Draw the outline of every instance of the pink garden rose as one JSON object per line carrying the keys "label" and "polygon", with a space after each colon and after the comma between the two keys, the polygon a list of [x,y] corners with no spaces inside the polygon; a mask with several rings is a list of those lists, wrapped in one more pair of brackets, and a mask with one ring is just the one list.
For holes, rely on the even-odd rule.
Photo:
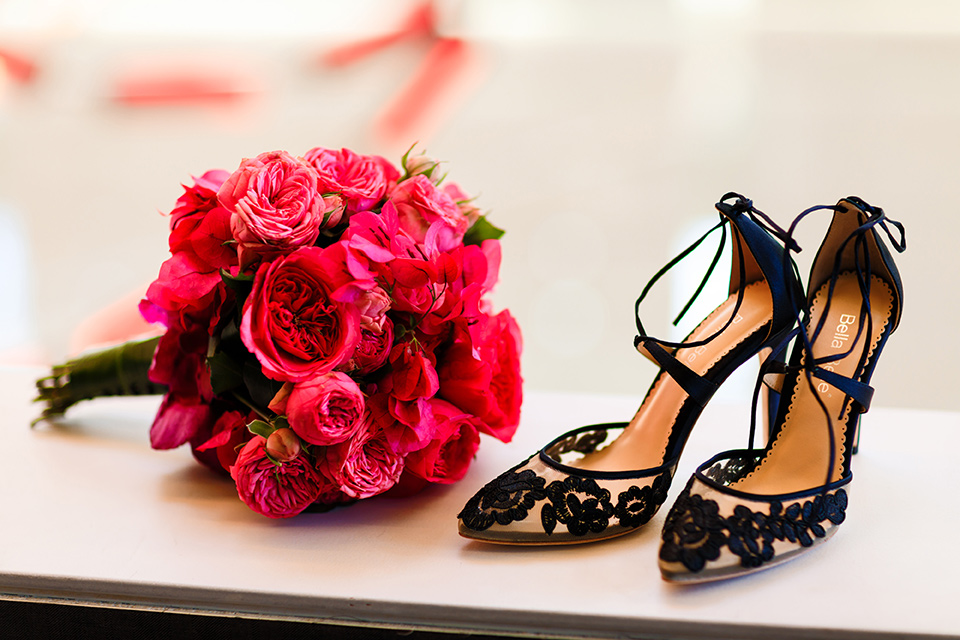
{"label": "pink garden rose", "polygon": [[[510,441],[518,425],[522,400],[522,379],[520,373],[520,355],[522,344],[519,328],[509,311],[505,310],[480,325],[479,343],[475,344],[466,330],[458,328],[458,336],[442,357],[438,372],[440,383],[439,395],[464,411],[477,416],[482,422],[481,430],[505,442]],[[474,349],[482,357],[476,358]]]}
{"label": "pink garden rose", "polygon": [[253,511],[272,518],[284,518],[297,515],[317,499],[321,484],[321,478],[311,459],[303,454],[278,466],[267,457],[265,446],[266,440],[262,437],[256,436],[244,446],[231,470],[231,475],[236,483],[239,496]]}
{"label": "pink garden rose", "polygon": [[344,199],[348,214],[369,210],[385,197],[387,191],[399,177],[398,171],[383,157],[359,155],[347,149],[336,151],[318,147],[307,152],[303,158],[318,172],[320,192],[325,193],[337,193]]}
{"label": "pink garden rose", "polygon": [[478,431],[480,424],[476,417],[464,413],[452,404],[435,398],[431,403],[433,415],[437,422],[437,429],[433,440],[424,448],[409,454],[406,459],[405,467],[407,471],[423,479],[433,483],[448,484],[456,482],[463,478],[478,449],[480,442]]}
{"label": "pink garden rose", "polygon": [[231,227],[233,236],[244,252],[270,255],[314,244],[325,221],[332,216],[340,217],[337,211],[341,205],[338,199],[326,200],[318,190],[317,173],[311,166],[283,151],[263,153],[254,159],[245,159],[237,170],[227,179],[218,192],[219,203],[231,213]]}
{"label": "pink garden rose", "polygon": [[363,425],[356,436],[347,441],[328,448],[325,466],[327,470],[326,474],[335,481],[343,493],[352,498],[361,499],[380,494],[392,487],[398,480],[403,470],[403,457],[390,447],[384,434],[368,411],[363,420]]}
{"label": "pink garden rose", "polygon": [[363,394],[355,382],[348,375],[338,372],[331,372],[295,384],[286,403],[286,412],[291,428],[302,438],[310,443],[323,446],[338,443],[353,437],[361,426],[365,405]]}
{"label": "pink garden rose", "polygon": [[449,251],[460,243],[468,228],[468,221],[450,195],[437,188],[425,175],[418,175],[399,183],[390,194],[390,200],[395,204],[401,228],[405,231],[417,242],[424,242],[431,225],[440,222],[440,230],[437,240],[437,246],[442,251]]}
{"label": "pink garden rose", "polygon": [[377,285],[373,289],[361,293],[355,303],[360,314],[360,325],[363,330],[378,334],[382,333],[384,323],[389,321],[386,315],[391,305],[391,299],[388,293]]}
{"label": "pink garden rose", "polygon": [[376,333],[363,329],[356,348],[352,357],[346,364],[342,366],[342,370],[354,372],[358,375],[366,375],[374,372],[386,364],[392,347],[394,334],[392,320],[385,318],[380,332]]}
{"label": "pink garden rose", "polygon": [[286,256],[261,265],[256,275],[252,291],[245,303],[240,331],[244,345],[257,357],[266,376],[275,380],[299,382],[330,372],[352,356],[360,336],[359,313],[355,305],[336,296],[341,287],[349,287],[352,280],[342,264],[333,258],[335,246],[325,250],[314,247],[302,248]]}

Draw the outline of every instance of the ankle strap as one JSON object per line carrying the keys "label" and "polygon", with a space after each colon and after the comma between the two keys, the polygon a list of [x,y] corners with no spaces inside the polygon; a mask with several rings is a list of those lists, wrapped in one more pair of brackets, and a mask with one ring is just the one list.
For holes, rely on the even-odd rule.
{"label": "ankle strap", "polygon": [[[866,413],[869,409],[874,393],[874,387],[857,380],[817,366],[810,372],[812,376],[827,383],[836,388],[850,397],[853,410],[857,413]],[[771,360],[765,363],[760,377],[764,385],[777,392],[781,392],[786,374],[793,371],[803,371],[807,367],[792,367],[779,360]]]}
{"label": "ankle strap", "polygon": [[[769,288],[772,298],[774,313],[767,337],[780,334],[795,321],[788,302],[798,295],[792,288],[800,289],[795,266],[787,251],[774,238],[778,239],[796,253],[801,250],[788,232],[778,226],[765,214],[754,207],[752,201],[739,194],[731,192],[724,195],[715,206],[721,216],[719,221],[657,272],[644,287],[635,304],[635,318],[637,334],[633,344],[641,353],[659,365],[701,406],[705,405],[716,391],[717,385],[691,370],[674,356],[675,349],[702,347],[718,337],[733,323],[744,301],[748,270],[745,255],[749,255],[751,259],[750,271],[754,274],[758,272]],[[652,337],[646,332],[640,317],[640,306],[656,282],[671,269],[698,248],[709,235],[720,229],[721,237],[717,249],[703,277],[690,298],[673,321],[674,327],[678,324],[702,292],[720,260],[726,243],[728,225],[733,225],[734,261],[730,290],[736,289],[737,298],[732,312],[721,328],[703,339],[686,342],[675,342]],[[789,265],[785,272],[783,264]]]}
{"label": "ankle strap", "polygon": [[675,382],[696,402],[704,408],[719,386],[696,373],[681,362],[671,353],[661,346],[656,338],[637,336],[635,343],[637,350],[657,364],[672,377]]}

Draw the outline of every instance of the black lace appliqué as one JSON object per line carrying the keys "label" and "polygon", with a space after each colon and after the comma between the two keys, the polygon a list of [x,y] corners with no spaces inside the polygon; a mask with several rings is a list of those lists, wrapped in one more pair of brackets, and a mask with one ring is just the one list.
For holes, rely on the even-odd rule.
{"label": "black lace appliqu\u00e9", "polygon": [[[545,533],[551,536],[562,524],[575,537],[601,533],[610,526],[618,525],[626,529],[636,528],[648,522],[666,500],[672,477],[671,471],[665,471],[655,478],[651,485],[633,486],[618,494],[615,506],[610,491],[599,484],[595,479],[578,476],[570,476],[548,483],[532,469],[516,470],[526,466],[528,460],[493,480],[478,491],[467,503],[458,516],[467,528],[481,532],[496,524],[503,526],[526,519],[536,504],[543,502],[540,512],[540,522]],[[570,452],[589,453],[596,450],[608,437],[608,430],[598,429],[564,439],[552,447],[548,453],[553,457]]]}
{"label": "black lace appliqu\u00e9", "polygon": [[704,472],[704,475],[722,485],[728,486],[745,476],[747,472],[755,466],[756,459],[749,457],[735,457],[717,463]]}
{"label": "black lace appliqu\u00e9", "polygon": [[723,546],[727,541],[724,518],[720,516],[718,503],[711,500],[703,500],[701,496],[690,493],[690,484],[688,484],[672,509],[664,525],[660,555],[663,560],[670,562],[680,562],[691,571],[696,572],[701,570],[708,561],[717,559]]}
{"label": "black lace appliqu\u00e9", "polygon": [[771,501],[769,513],[755,512],[744,505],[738,505],[731,516],[722,517],[716,502],[691,493],[689,483],[671,511],[664,526],[660,558],[668,562],[680,562],[691,572],[700,572],[709,561],[717,559],[724,544],[740,559],[741,567],[754,568],[772,560],[775,554],[773,540],[786,541],[805,547],[811,546],[816,538],[822,538],[827,534],[823,524],[828,521],[836,525],[843,522],[848,499],[844,489],[806,501],[794,503],[785,508],[780,501]]}
{"label": "black lace appliqu\u00e9", "polygon": [[525,519],[534,505],[547,496],[544,487],[546,481],[530,469],[519,472],[514,470],[506,472],[487,484],[470,499],[458,516],[468,528],[479,531],[485,530],[495,523],[505,525]]}
{"label": "black lace appliqu\u00e9", "polygon": [[562,480],[553,481],[547,488],[547,496],[550,502],[541,508],[541,522],[547,534],[552,534],[558,522],[564,524],[573,536],[582,536],[590,532],[599,533],[606,529],[615,509],[610,501],[610,492],[600,487],[594,479],[569,476]]}
{"label": "black lace appliqu\u00e9", "polygon": [[627,490],[619,494],[615,512],[620,525],[628,528],[641,526],[648,523],[666,499],[672,477],[668,472],[657,477],[652,485],[642,487],[632,486]]}

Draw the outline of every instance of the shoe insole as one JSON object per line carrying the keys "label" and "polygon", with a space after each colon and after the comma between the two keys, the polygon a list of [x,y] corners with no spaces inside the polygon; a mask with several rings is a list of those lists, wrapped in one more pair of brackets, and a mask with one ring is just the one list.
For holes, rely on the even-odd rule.
{"label": "shoe insole", "polygon": [[[604,448],[584,456],[567,464],[580,468],[602,471],[621,471],[645,469],[661,465],[672,430],[682,406],[688,395],[667,373],[661,371],[644,401],[632,420],[616,440]],[[674,355],[685,365],[701,376],[705,374],[738,345],[772,321],[772,298],[767,284],[761,281],[749,285],[745,288],[743,301],[733,322],[717,337],[703,346],[677,349]],[[684,341],[691,342],[702,340],[719,331],[730,318],[736,306],[737,296],[735,292],[711,313]]]}
{"label": "shoe insole", "polygon": [[[850,415],[850,403],[844,408],[846,394],[814,376],[811,388],[802,374],[794,388],[784,423],[756,469],[731,486],[737,490],[764,495],[775,495],[811,489],[823,485],[828,475],[830,438],[829,429],[833,429],[836,446],[834,467],[830,470],[830,481],[840,480],[849,443],[844,442],[845,427]],[[876,276],[872,276],[870,291],[871,326],[866,326],[866,319],[859,339],[861,304],[863,299],[855,274],[845,272],[837,281],[824,326],[813,345],[813,354],[817,358],[849,352],[844,358],[821,366],[846,377],[853,377],[864,350],[872,358],[892,313],[892,292],[888,284]],[[816,327],[825,311],[829,282],[819,289],[812,303],[808,332]],[[829,422],[814,394],[819,396],[830,414]]]}

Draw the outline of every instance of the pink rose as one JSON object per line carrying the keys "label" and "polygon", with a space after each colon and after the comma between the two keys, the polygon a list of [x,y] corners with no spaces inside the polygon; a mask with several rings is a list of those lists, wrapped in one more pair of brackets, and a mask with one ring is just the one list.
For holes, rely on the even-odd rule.
{"label": "pink rose", "polygon": [[522,400],[522,379],[520,373],[520,356],[522,341],[519,328],[509,311],[505,310],[479,325],[479,343],[474,343],[469,331],[458,328],[455,340],[441,357],[438,372],[440,383],[439,395],[464,411],[478,417],[483,422],[480,430],[509,443],[518,425]]}
{"label": "pink rose", "polygon": [[322,480],[312,461],[307,455],[301,455],[278,466],[267,457],[264,438],[257,435],[244,446],[231,470],[241,500],[254,511],[271,518],[284,518],[296,515],[316,500],[319,494]]}
{"label": "pink rose", "polygon": [[383,157],[359,155],[347,149],[336,151],[318,147],[307,152],[303,158],[318,172],[321,193],[336,193],[341,195],[345,201],[348,214],[369,210],[385,197],[387,190],[399,178],[399,172]]}
{"label": "pink rose", "polygon": [[439,399],[431,400],[433,413],[437,421],[437,429],[434,439],[424,448],[409,454],[406,460],[405,467],[407,471],[429,482],[444,484],[449,484],[459,481],[466,473],[478,449],[480,442],[478,431],[480,424],[477,418],[464,413],[452,404]]}
{"label": "pink rose", "polygon": [[299,249],[289,255],[261,265],[255,277],[252,291],[245,303],[240,330],[243,343],[258,359],[266,376],[275,380],[299,382],[328,373],[352,356],[359,339],[359,313],[356,306],[333,295],[342,287],[349,287],[352,280],[342,264],[331,258],[332,252],[313,247]]}
{"label": "pink rose", "polygon": [[286,403],[286,412],[291,427],[301,438],[313,444],[325,446],[341,442],[353,436],[361,426],[365,405],[364,397],[356,383],[346,374],[338,372],[332,372],[295,384]]}
{"label": "pink rose", "polygon": [[384,492],[395,484],[403,471],[403,457],[395,452],[389,445],[383,431],[378,427],[368,411],[364,418],[363,426],[356,436],[347,441],[329,447],[325,464],[328,470],[328,475],[336,482],[343,493],[352,498],[361,499],[370,497]]}
{"label": "pink rose", "polygon": [[418,175],[398,183],[389,196],[396,206],[400,225],[414,240],[421,243],[425,241],[429,228],[435,223],[440,223],[437,245],[441,251],[449,251],[462,242],[463,237],[468,228],[467,220],[457,205],[449,195],[439,189],[424,175]]}
{"label": "pink rose", "polygon": [[219,203],[231,213],[231,227],[233,235],[243,251],[269,255],[313,244],[317,238],[329,205],[318,191],[317,172],[304,162],[283,151],[263,153],[254,159],[244,159],[239,168],[227,179],[218,192]]}
{"label": "pink rose", "polygon": [[391,297],[381,287],[377,286],[372,289],[361,294],[357,299],[355,303],[360,314],[360,325],[363,330],[378,334],[383,332],[383,323],[387,320],[386,314],[391,305]]}
{"label": "pink rose", "polygon": [[388,318],[384,318],[381,333],[376,333],[365,330],[361,331],[361,336],[352,358],[341,368],[345,371],[352,371],[361,376],[372,373],[386,364],[393,342],[393,322]]}

